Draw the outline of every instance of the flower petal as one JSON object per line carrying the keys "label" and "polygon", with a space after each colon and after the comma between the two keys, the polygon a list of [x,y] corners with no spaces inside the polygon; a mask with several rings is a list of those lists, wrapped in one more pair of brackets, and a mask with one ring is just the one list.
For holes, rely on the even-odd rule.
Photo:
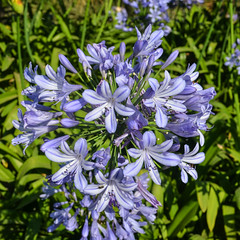
{"label": "flower petal", "polygon": [[105,99],[108,99],[112,97],[112,93],[108,82],[104,80],[103,82],[102,80],[101,87],[101,93]]}
{"label": "flower petal", "polygon": [[44,89],[53,90],[59,90],[58,84],[54,81],[50,80],[45,76],[41,75],[36,75],[34,79],[37,85]]}
{"label": "flower petal", "polygon": [[157,153],[164,152],[168,151],[172,146],[173,144],[173,140],[171,139],[172,140],[167,140],[162,143],[159,145],[154,146],[150,148],[149,149],[149,150]]}
{"label": "flower petal", "polygon": [[158,162],[166,166],[175,166],[179,164],[180,162],[180,157],[177,155],[173,153],[166,153],[158,154],[155,152],[149,152],[150,156]]}
{"label": "flower petal", "polygon": [[130,116],[134,114],[135,112],[135,110],[131,108],[125,106],[121,104],[116,102],[115,105],[115,109],[117,113],[123,116]]}
{"label": "flower petal", "polygon": [[143,135],[143,140],[144,146],[145,148],[154,146],[156,143],[156,137],[154,133],[152,132],[154,131],[146,131]]}
{"label": "flower petal", "polygon": [[53,175],[51,179],[53,182],[57,182],[61,180],[67,176],[75,171],[78,165],[78,161],[74,161],[72,162],[71,162],[67,164],[61,168]]}
{"label": "flower petal", "polygon": [[85,187],[89,184],[88,183],[85,177],[80,170],[81,169],[77,169],[77,171],[74,178],[74,183],[76,188],[81,192],[83,192]]}
{"label": "flower petal", "polygon": [[137,157],[138,159],[141,155],[143,150],[135,149],[136,148],[131,148],[127,150],[130,156],[136,159]]}
{"label": "flower petal", "polygon": [[205,155],[202,151],[201,153],[199,153],[194,156],[184,156],[182,160],[182,161],[192,164],[199,164],[204,161],[205,157]]}
{"label": "flower petal", "polygon": [[108,185],[102,185],[90,184],[86,186],[84,190],[84,193],[91,195],[98,195],[100,193],[104,191],[107,186]]}
{"label": "flower petal", "polygon": [[181,179],[183,183],[187,183],[188,181],[188,176],[185,170],[182,168],[181,171]]}
{"label": "flower petal", "polygon": [[65,162],[72,161],[76,159],[74,155],[65,155],[67,154],[62,153],[58,150],[55,148],[49,148],[45,151],[45,155],[48,156],[46,157],[52,161],[57,162]]}
{"label": "flower petal", "polygon": [[158,81],[157,80],[153,78],[149,78],[148,80],[150,85],[154,92],[156,92],[158,89],[160,85]]}
{"label": "flower petal", "polygon": [[143,158],[141,158],[143,157],[139,158],[136,162],[128,164],[125,168],[123,172],[124,174],[124,176],[136,176],[138,174],[142,167],[143,163]]}
{"label": "flower petal", "polygon": [[94,91],[89,89],[88,89],[84,91],[82,95],[85,101],[93,105],[102,104],[106,103],[106,99],[104,98]]}
{"label": "flower petal", "polygon": [[130,90],[128,86],[124,85],[125,86],[122,86],[116,89],[116,90],[113,95],[113,99],[114,98],[116,102],[121,102],[125,100],[129,95],[130,94]]}
{"label": "flower petal", "polygon": [[106,107],[108,103],[105,104],[101,106],[96,108],[90,112],[85,116],[85,121],[92,121],[98,118],[102,115],[103,115],[105,111],[105,107]]}
{"label": "flower petal", "polygon": [[117,127],[117,122],[115,113],[113,108],[111,106],[108,111],[108,113],[106,117],[105,118],[105,124],[106,130],[110,133],[114,133],[116,131]]}
{"label": "flower petal", "polygon": [[81,154],[83,158],[85,158],[88,152],[87,147],[87,141],[85,139],[81,138],[80,139],[79,138],[75,144],[74,149],[74,150],[76,154]]}
{"label": "flower petal", "polygon": [[166,126],[168,122],[168,118],[166,114],[164,114],[161,108],[157,107],[157,110],[155,115],[156,123],[158,127],[162,128],[166,127]]}
{"label": "flower petal", "polygon": [[122,192],[117,186],[113,185],[113,188],[117,202],[126,209],[130,209],[129,210],[133,208],[133,204],[134,205],[132,200],[127,197],[127,196],[122,193]]}

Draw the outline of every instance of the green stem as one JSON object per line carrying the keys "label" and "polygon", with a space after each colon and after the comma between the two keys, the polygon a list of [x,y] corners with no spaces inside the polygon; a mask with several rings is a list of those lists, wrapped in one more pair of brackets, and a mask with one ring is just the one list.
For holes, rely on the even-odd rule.
{"label": "green stem", "polygon": [[234,48],[233,50],[232,46],[234,42],[234,33],[233,18],[233,2],[234,1],[230,0],[229,7],[230,23],[230,37],[231,49],[231,53],[234,53]]}
{"label": "green stem", "polygon": [[103,22],[96,38],[96,43],[98,43],[100,39],[106,24],[109,14],[109,12],[112,6],[113,0],[110,0],[108,5],[107,7],[107,2],[109,1],[105,1],[106,6],[105,9],[105,16]]}
{"label": "green stem", "polygon": [[214,29],[214,27],[217,21],[219,20],[218,15],[221,8],[222,4],[224,0],[222,0],[222,1],[217,4],[219,4],[216,12],[217,12],[215,17],[211,24],[210,29],[207,36],[205,41],[204,44],[204,45],[199,58],[198,61],[196,69],[197,72],[198,69],[202,58],[205,54],[205,52],[208,46],[208,44],[210,40],[212,33]]}
{"label": "green stem", "polygon": [[30,45],[29,38],[28,22],[27,16],[28,12],[28,0],[26,0],[24,10],[24,32],[25,40],[27,51],[32,62],[34,63],[35,61],[33,57]]}
{"label": "green stem", "polygon": [[221,54],[219,63],[218,72],[218,90],[220,91],[222,86],[221,85],[222,81],[221,83],[221,73],[223,62],[223,55],[226,48],[226,45],[229,34],[230,28],[230,27],[229,25],[224,39],[223,45],[221,50]]}
{"label": "green stem", "polygon": [[20,17],[18,14],[17,19],[17,44],[18,60],[19,70],[21,82],[21,87],[23,90],[25,86],[24,85],[23,67],[22,64],[21,47],[21,39],[20,24]]}
{"label": "green stem", "polygon": [[90,0],[88,0],[87,3],[85,11],[84,21],[82,31],[81,42],[81,46],[80,44],[81,49],[83,49],[85,40],[86,32],[87,24],[89,16]]}

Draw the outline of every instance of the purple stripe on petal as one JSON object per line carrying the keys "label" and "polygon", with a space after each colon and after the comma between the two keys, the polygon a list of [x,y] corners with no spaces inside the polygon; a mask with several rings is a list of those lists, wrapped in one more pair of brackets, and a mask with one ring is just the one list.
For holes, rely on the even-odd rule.
{"label": "purple stripe on petal", "polygon": [[69,135],[66,135],[64,136],[50,140],[44,143],[41,147],[41,151],[45,152],[47,149],[52,148],[56,148],[60,146],[61,142],[62,141],[66,141],[69,137]]}
{"label": "purple stripe on petal", "polygon": [[134,114],[135,112],[135,110],[131,108],[125,106],[119,103],[115,103],[115,109],[117,113],[123,116],[130,116]]}
{"label": "purple stripe on petal", "polygon": [[158,108],[157,106],[157,110],[155,115],[156,121],[157,126],[161,128],[167,127],[166,126],[168,122],[168,118],[167,115],[165,115],[161,109],[162,108]]}
{"label": "purple stripe on petal", "polygon": [[58,84],[55,82],[51,80],[49,80],[46,76],[40,75],[36,75],[34,79],[37,85],[44,89],[53,90],[59,90]]}
{"label": "purple stripe on petal", "polygon": [[65,162],[72,161],[76,159],[74,155],[65,155],[67,154],[62,153],[58,150],[55,148],[49,148],[45,151],[45,155],[48,156],[46,157],[52,161],[57,162]]}
{"label": "purple stripe on petal", "polygon": [[107,186],[105,185],[98,185],[94,184],[91,184],[87,185],[84,189],[84,193],[91,195],[97,195],[102,192],[104,191]]}
{"label": "purple stripe on petal", "polygon": [[85,158],[88,152],[87,147],[87,141],[85,139],[81,138],[75,143],[74,150],[76,154],[81,154],[82,157]]}
{"label": "purple stripe on petal", "polygon": [[82,173],[81,171],[80,173],[80,169],[77,169],[77,171],[74,177],[74,183],[77,189],[81,192],[83,192],[84,189],[87,185],[88,184],[86,179]]}
{"label": "purple stripe on petal", "polygon": [[106,99],[101,96],[94,91],[92,90],[87,89],[87,90],[84,91],[82,95],[83,95],[84,100],[89,103],[95,105],[102,104],[106,103]]}
{"label": "purple stripe on petal", "polygon": [[180,163],[180,159],[179,156],[173,153],[166,153],[158,154],[154,152],[149,152],[149,155],[158,162],[162,164],[162,165],[169,166],[176,166]]}
{"label": "purple stripe on petal", "polygon": [[130,209],[128,210],[132,209],[134,204],[133,203],[131,199],[127,198],[127,196],[123,195],[122,191],[118,189],[118,187],[114,185],[113,184],[113,188],[117,202],[126,209]]}
{"label": "purple stripe on petal", "polygon": [[59,59],[62,65],[69,70],[74,73],[77,73],[77,71],[70,62],[63,54],[59,54]]}
{"label": "purple stripe on petal", "polygon": [[111,98],[112,97],[112,93],[110,89],[110,87],[108,83],[107,81],[106,83],[105,79],[103,82],[102,80],[101,87],[101,92],[104,98],[107,99]]}
{"label": "purple stripe on petal", "polygon": [[179,53],[179,51],[177,50],[173,52],[172,52],[166,61],[161,68],[162,69],[163,69],[170,65],[177,57]]}
{"label": "purple stripe on petal", "polygon": [[117,127],[117,122],[115,113],[113,108],[109,108],[107,116],[105,118],[105,124],[106,130],[110,133],[114,133],[116,131]]}
{"label": "purple stripe on petal", "polygon": [[105,111],[105,107],[109,104],[107,103],[103,105],[97,108],[96,108],[89,113],[85,116],[85,121],[92,121],[98,118],[102,115],[103,115]]}
{"label": "purple stripe on petal", "polygon": [[135,158],[135,159],[140,157],[142,153],[142,150],[137,149],[133,148],[127,150],[129,155],[134,158]]}
{"label": "purple stripe on petal", "polygon": [[205,160],[205,154],[202,152],[194,156],[188,156],[190,157],[184,156],[182,160],[182,161],[193,164],[199,164]]}
{"label": "purple stripe on petal", "polygon": [[121,102],[125,100],[129,95],[130,94],[130,90],[128,86],[124,85],[125,86],[122,86],[116,89],[116,90],[113,95],[113,99],[114,98],[116,102]]}
{"label": "purple stripe on petal", "polygon": [[148,131],[144,133],[143,136],[143,141],[145,149],[147,147],[151,147],[156,144],[156,138],[155,134],[151,131]]}
{"label": "purple stripe on petal", "polygon": [[124,176],[136,176],[138,174],[142,167],[143,163],[143,158],[141,158],[136,161],[136,162],[128,164],[125,168],[123,172],[124,174]]}

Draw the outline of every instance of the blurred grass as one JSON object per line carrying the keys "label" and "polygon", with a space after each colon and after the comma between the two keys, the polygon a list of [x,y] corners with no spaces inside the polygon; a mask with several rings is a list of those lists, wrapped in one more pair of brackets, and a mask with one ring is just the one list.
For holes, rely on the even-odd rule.
{"label": "blurred grass", "polygon": [[[240,234],[240,133],[239,84],[240,78],[235,71],[224,66],[225,58],[232,53],[231,45],[240,35],[240,21],[234,22],[232,16],[240,10],[240,6],[234,1],[208,1],[202,7],[193,6],[191,10],[183,9],[173,12],[174,18],[170,23],[173,32],[161,43],[165,51],[164,57],[170,54],[172,50],[179,49],[180,53],[175,65],[167,69],[173,73],[184,73],[188,63],[198,63],[200,75],[200,84],[206,87],[214,86],[217,91],[217,95],[213,103],[215,115],[210,120],[209,127],[214,126],[206,136],[206,143],[202,150],[206,153],[206,160],[198,168],[199,178],[196,182],[192,180],[186,185],[181,183],[178,170],[167,169],[161,173],[163,186],[152,185],[152,191],[163,204],[159,211],[155,224],[146,229],[146,234],[137,238],[142,239],[190,239],[195,240],[202,239],[238,239]],[[81,48],[85,51],[88,43],[105,40],[108,46],[114,45],[118,48],[121,41],[126,41],[127,51],[131,49],[136,39],[135,32],[127,33],[114,29],[114,22],[107,12],[111,9],[112,1],[75,0],[67,1],[24,1],[22,14],[15,12],[6,0],[1,2],[0,15],[0,66],[1,70],[0,81],[0,115],[1,123],[0,156],[1,160],[0,169],[0,239],[80,239],[81,228],[73,234],[60,227],[55,233],[47,233],[46,229],[52,223],[48,216],[52,210],[52,200],[43,201],[39,199],[42,183],[45,176],[53,171],[56,166],[40,154],[39,147],[41,140],[35,142],[26,150],[26,156],[22,156],[22,146],[11,146],[11,139],[20,132],[12,127],[12,120],[17,118],[17,109],[23,99],[21,91],[27,83],[23,77],[23,71],[30,61],[39,65],[39,73],[44,71],[44,66],[50,63],[55,70],[59,64],[58,53],[66,54],[74,66],[78,66],[78,58],[76,54],[76,48]],[[70,81],[77,82],[76,78]]]}

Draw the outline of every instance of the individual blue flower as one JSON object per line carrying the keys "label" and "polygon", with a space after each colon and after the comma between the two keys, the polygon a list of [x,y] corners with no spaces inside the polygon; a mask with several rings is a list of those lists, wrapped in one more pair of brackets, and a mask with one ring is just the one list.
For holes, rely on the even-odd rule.
{"label": "individual blue flower", "polygon": [[99,68],[99,69],[103,76],[105,76],[105,71],[111,69],[113,66],[113,61],[114,59],[112,53],[115,47],[106,48],[105,41],[102,41],[102,42],[98,44],[94,43],[93,45],[88,44],[87,47],[87,49],[89,53],[91,56],[86,56],[86,58],[88,62],[90,65],[94,65]]}
{"label": "individual blue flower", "polygon": [[[146,173],[143,174],[137,178],[137,181],[136,181],[138,185],[137,189],[142,197],[148,201],[153,207],[157,208],[162,205],[156,198],[154,195],[147,190],[148,186],[148,184],[147,184],[149,180],[148,178],[148,174]],[[136,196],[136,193],[135,194]]]}
{"label": "individual blue flower", "polygon": [[109,146],[108,148],[105,149],[103,148],[93,154],[92,159],[95,160],[96,164],[95,162],[94,167],[101,169],[105,169],[106,166],[111,157],[110,150]]}
{"label": "individual blue flower", "polygon": [[145,163],[145,167],[149,172],[150,175],[152,179],[155,183],[160,185],[161,181],[158,170],[153,160],[153,159],[157,161],[159,163],[165,166],[175,166],[179,164],[180,160],[179,156],[175,154],[166,152],[171,148],[173,142],[172,140],[168,140],[159,145],[156,145],[156,138],[155,134],[151,131],[148,131],[143,134],[143,139],[141,149],[130,148],[128,151],[129,155],[134,158],[138,158],[137,161],[126,166],[124,170],[124,175],[127,176],[135,176],[138,174],[142,167],[143,163]]}
{"label": "individual blue flower", "polygon": [[154,92],[153,96],[151,98],[144,100],[144,104],[148,107],[152,107],[152,108],[156,107],[156,112],[155,117],[157,126],[161,128],[167,127],[166,126],[168,122],[168,117],[167,110],[173,110],[177,112],[184,112],[187,110],[186,106],[177,100],[172,99],[168,99],[171,97],[180,93],[184,90],[186,84],[184,80],[181,78],[176,78],[174,82],[171,86],[170,83],[171,79],[169,74],[166,70],[165,73],[165,78],[161,85],[159,83],[156,79],[152,78],[149,79],[149,83],[153,92]]}
{"label": "individual blue flower", "polygon": [[192,176],[195,180],[199,177],[198,176],[196,169],[192,166],[194,166],[197,164],[199,164],[204,161],[205,157],[205,154],[202,152],[198,153],[199,149],[199,144],[197,143],[194,149],[190,152],[190,149],[188,145],[184,145],[184,153],[181,157],[181,161],[178,166],[180,167],[181,171],[181,178],[182,182],[187,183],[188,181],[188,177],[187,173]]}
{"label": "individual blue flower", "polygon": [[130,116],[136,112],[132,109],[121,104],[119,103],[125,100],[129,95],[130,94],[130,90],[128,86],[122,86],[116,89],[116,91],[112,94],[109,84],[105,80],[101,82],[100,90],[97,92],[88,89],[83,92],[83,97],[85,101],[93,105],[97,105],[97,107],[85,116],[85,120],[88,121],[92,121],[98,118],[104,114],[105,112],[105,126],[107,130],[109,133],[113,133],[116,131],[117,127],[117,121],[115,113],[115,110],[119,115],[126,116]]}
{"label": "individual blue flower", "polygon": [[102,212],[108,205],[109,204],[116,204],[116,203],[122,206],[126,209],[132,209],[134,205],[131,195],[132,191],[138,186],[135,182],[128,182],[130,183],[125,182],[123,185],[122,181],[124,176],[123,175],[122,169],[116,168],[110,173],[110,177],[108,179],[99,171],[95,174],[96,179],[99,184],[90,184],[84,189],[84,193],[91,195],[99,195],[98,198],[97,202],[95,204],[95,208],[98,212]]}
{"label": "individual blue flower", "polygon": [[31,105],[29,104],[22,103],[25,107],[26,105],[27,110],[23,116],[23,114],[21,109],[18,110],[18,117],[19,121],[15,120],[12,121],[13,126],[24,133],[17,136],[16,138],[12,139],[12,144],[15,145],[20,144],[24,144],[25,146],[23,153],[25,153],[26,148],[36,139],[42,135],[51,131],[57,130],[58,126],[54,126],[60,122],[58,120],[54,120],[52,119],[62,115],[62,113],[58,112],[55,113],[38,110]]}
{"label": "individual blue flower", "polygon": [[[43,90],[42,88],[36,85],[34,86],[31,85],[22,91],[22,95],[24,95],[31,99],[32,100],[37,101],[37,99],[39,95]],[[33,79],[38,75],[37,72],[38,66],[35,67],[33,72],[32,65],[32,64],[30,61],[29,66],[29,68],[25,68],[24,72],[24,76],[27,81],[32,84],[36,84],[35,80]]]}
{"label": "individual blue flower", "polygon": [[138,40],[135,44],[134,46],[133,53],[135,57],[142,56],[150,56],[148,55],[154,53],[155,49],[159,47],[160,46],[162,42],[161,38],[164,36],[164,32],[161,30],[157,30],[152,33],[151,34],[152,29],[152,25],[150,24],[145,30],[143,34],[142,35],[136,26],[136,28]]}
{"label": "individual blue flower", "polygon": [[82,192],[87,185],[88,184],[86,179],[82,172],[83,169],[88,170],[92,170],[93,168],[93,163],[86,161],[85,159],[88,153],[87,146],[87,142],[85,139],[81,138],[76,141],[74,148],[74,151],[70,149],[69,145],[64,141],[61,142],[61,151],[60,151],[56,148],[50,148],[45,151],[45,155],[52,161],[60,163],[67,163],[63,167],[54,174],[51,177],[51,181],[54,183],[58,184],[62,184],[64,178],[69,177],[74,177],[74,182],[75,186],[78,190]]}
{"label": "individual blue flower", "polygon": [[51,102],[55,101],[57,102],[61,101],[66,102],[64,101],[68,100],[68,96],[73,92],[81,89],[83,87],[80,85],[72,85],[68,83],[65,79],[66,70],[61,64],[59,68],[58,66],[57,72],[54,71],[50,65],[47,65],[45,69],[47,76],[41,75],[35,75],[34,79],[36,83],[40,88],[44,90],[44,91],[39,94],[38,99],[41,102]]}

